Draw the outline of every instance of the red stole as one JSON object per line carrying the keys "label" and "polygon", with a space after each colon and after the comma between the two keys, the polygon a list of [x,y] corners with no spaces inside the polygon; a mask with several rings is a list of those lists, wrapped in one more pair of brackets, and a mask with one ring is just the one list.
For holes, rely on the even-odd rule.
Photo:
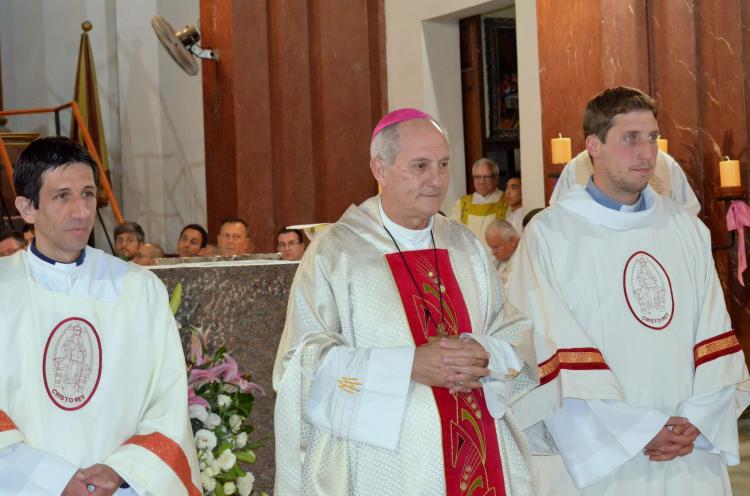
{"label": "red stole", "polygon": [[[505,495],[501,460],[494,420],[487,410],[482,389],[474,389],[470,392],[452,395],[446,388],[432,387],[441,420],[443,455],[447,496],[466,496]],[[451,266],[448,251],[444,249],[403,252],[408,268],[399,253],[385,255],[399,291],[407,318],[416,346],[425,345],[431,337],[457,337],[460,333],[471,332],[471,323],[466,305]],[[442,289],[442,318],[441,323],[440,294]],[[443,287],[438,288],[438,273]],[[415,288],[414,279],[420,289]]]}

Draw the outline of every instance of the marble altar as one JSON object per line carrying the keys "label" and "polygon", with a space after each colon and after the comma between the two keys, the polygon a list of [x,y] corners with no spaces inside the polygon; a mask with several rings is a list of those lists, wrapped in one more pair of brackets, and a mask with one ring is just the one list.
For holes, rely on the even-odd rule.
{"label": "marble altar", "polygon": [[273,415],[275,396],[272,387],[272,372],[275,355],[284,324],[289,291],[298,263],[275,260],[248,260],[244,261],[189,263],[180,262],[173,265],[158,265],[149,268],[165,283],[170,294],[178,282],[182,284],[183,292],[182,303],[176,317],[183,328],[181,332],[184,345],[190,340],[186,326],[193,325],[211,329],[209,344],[213,350],[224,344],[239,364],[241,371],[251,373],[254,381],[264,388],[266,395],[256,397],[251,418],[255,430],[250,439],[264,438],[264,447],[256,451],[257,461],[251,467],[256,479],[256,491],[265,490],[270,494],[273,488],[274,466]]}

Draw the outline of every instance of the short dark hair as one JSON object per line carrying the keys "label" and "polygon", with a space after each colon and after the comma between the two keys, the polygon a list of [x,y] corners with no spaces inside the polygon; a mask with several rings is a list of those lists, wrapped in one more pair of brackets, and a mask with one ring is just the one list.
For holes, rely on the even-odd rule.
{"label": "short dark hair", "polygon": [[202,226],[198,224],[189,224],[184,227],[180,232],[180,238],[187,229],[191,229],[200,232],[202,237],[201,244],[200,243],[201,248],[206,247],[208,240],[208,234],[206,230]]}
{"label": "short dark hair", "polygon": [[8,239],[13,239],[22,245],[26,244],[25,236],[24,238],[23,234],[16,231],[8,231],[0,234],[0,242],[4,241]]}
{"label": "short dark hair", "polygon": [[70,165],[77,162],[91,167],[95,183],[98,187],[99,177],[99,171],[96,163],[90,154],[78,143],[66,137],[44,137],[36,140],[29,144],[21,153],[14,167],[13,180],[17,195],[27,198],[32,200],[34,208],[39,208],[39,195],[42,185],[44,173],[49,170]]}
{"label": "short dark hair", "polygon": [[145,240],[145,234],[143,229],[137,222],[127,221],[120,224],[114,228],[114,236],[116,239],[119,235],[127,233],[134,233],[139,241],[139,242],[143,243]]}
{"label": "short dark hair", "polygon": [[614,124],[613,120],[617,115],[637,111],[651,111],[656,119],[657,111],[655,100],[640,90],[623,86],[618,87],[609,88],[597,95],[589,101],[584,111],[583,124],[584,138],[594,134],[604,143],[609,130]]}
{"label": "short dark hair", "polygon": [[24,233],[29,232],[35,233],[33,232],[35,231],[34,224],[30,223],[25,223],[22,229],[23,234]]}
{"label": "short dark hair", "polygon": [[232,223],[237,223],[241,224],[245,227],[246,235],[249,239],[250,235],[250,229],[248,223],[242,219],[237,217],[232,217],[222,220],[222,221],[220,225],[220,230],[225,224]]}
{"label": "short dark hair", "polygon": [[299,229],[295,229],[283,228],[278,231],[278,232],[276,236],[276,240],[278,240],[278,238],[281,234],[292,233],[296,234],[300,243],[300,244],[304,244],[304,239],[303,232]]}

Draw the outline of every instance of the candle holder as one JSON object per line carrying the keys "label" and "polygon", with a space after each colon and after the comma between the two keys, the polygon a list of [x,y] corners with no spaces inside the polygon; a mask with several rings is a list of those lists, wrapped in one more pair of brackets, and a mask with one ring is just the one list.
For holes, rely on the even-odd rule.
{"label": "candle holder", "polygon": [[[725,212],[728,211],[731,202],[737,200],[746,201],[747,197],[747,191],[745,185],[740,186],[718,187],[716,190],[717,194],[716,199],[725,202]],[[727,250],[733,248],[736,242],[736,231],[729,231],[729,240],[725,243],[721,245],[711,245],[712,251]]]}
{"label": "candle holder", "polygon": [[721,187],[721,186],[717,188],[717,199],[728,203],[733,200],[746,200],[747,190],[745,186],[737,186]]}

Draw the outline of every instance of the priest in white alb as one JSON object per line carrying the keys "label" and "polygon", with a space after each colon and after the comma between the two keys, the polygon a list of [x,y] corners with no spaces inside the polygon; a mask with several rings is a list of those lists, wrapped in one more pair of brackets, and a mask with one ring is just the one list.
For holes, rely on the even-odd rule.
{"label": "priest in white alb", "polygon": [[[656,163],[658,127],[654,100],[637,89],[618,87],[603,91],[589,102],[584,113],[584,133],[594,172],[586,186],[576,185],[529,223],[514,259],[508,298],[534,320],[534,342],[540,370],[540,385],[515,405],[515,414],[525,428],[535,454],[535,463],[541,495],[579,494],[589,496],[640,495],[730,495],[731,490],[726,466],[739,463],[737,417],[750,402],[750,383],[744,357],[728,316],[711,252],[710,232],[694,214],[672,199],[660,196],[648,184]],[[559,465],[558,451],[567,470]]]}
{"label": "priest in white alb", "polygon": [[35,225],[35,238],[28,249],[0,259],[0,348],[3,357],[0,372],[0,496],[124,496],[201,495],[199,471],[187,409],[187,388],[184,355],[163,283],[146,270],[86,245],[95,220],[98,170],[91,156],[82,147],[66,138],[45,138],[32,142],[21,155],[14,169],[14,184],[18,194],[15,204],[25,221]]}
{"label": "priest in white alb", "polygon": [[525,442],[508,407],[538,382],[530,336],[530,322],[504,301],[500,283],[480,241],[466,227],[437,214],[448,187],[450,151],[445,131],[428,115],[416,109],[399,109],[383,117],[373,132],[370,167],[383,193],[347,210],[339,221],[317,236],[303,257],[291,290],[286,322],[275,365],[274,386],[278,393],[275,410],[276,495],[453,495],[485,494],[517,496],[534,494],[527,462]]}

